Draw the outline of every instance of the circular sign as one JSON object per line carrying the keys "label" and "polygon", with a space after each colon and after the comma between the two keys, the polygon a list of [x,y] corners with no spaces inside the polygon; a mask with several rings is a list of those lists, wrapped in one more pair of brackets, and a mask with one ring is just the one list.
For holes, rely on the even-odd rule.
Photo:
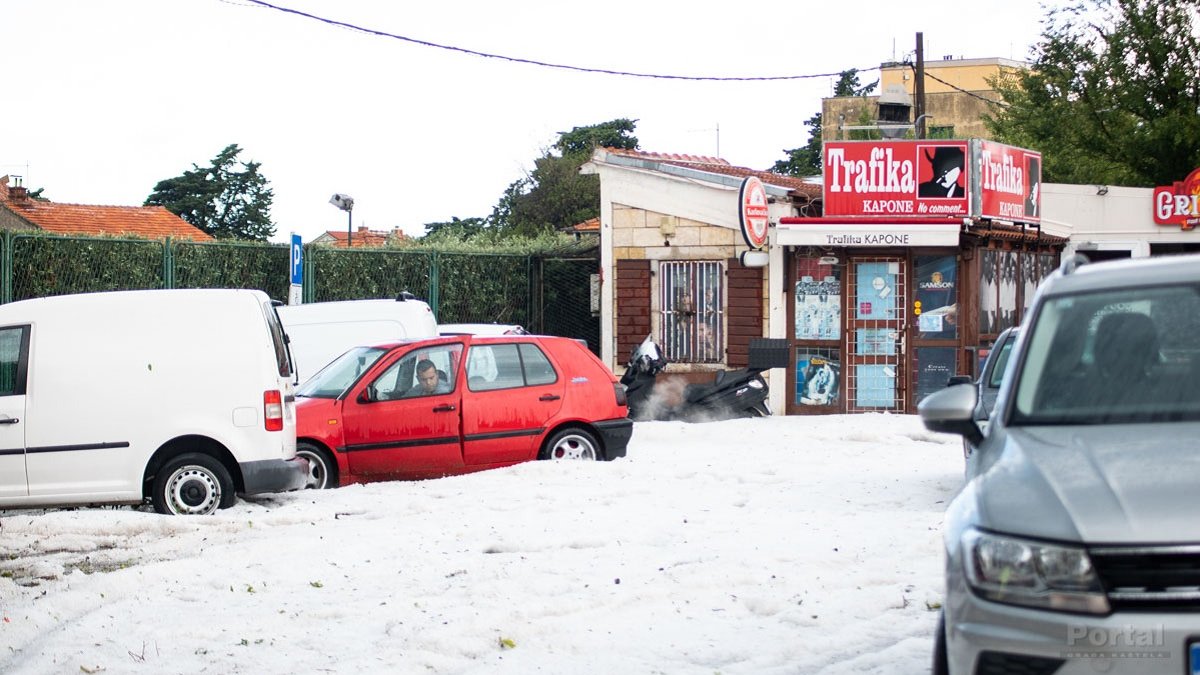
{"label": "circular sign", "polygon": [[743,180],[739,194],[739,219],[742,233],[747,245],[754,249],[760,249],[766,244],[768,237],[769,212],[766,192],[761,180],[754,176],[748,176]]}

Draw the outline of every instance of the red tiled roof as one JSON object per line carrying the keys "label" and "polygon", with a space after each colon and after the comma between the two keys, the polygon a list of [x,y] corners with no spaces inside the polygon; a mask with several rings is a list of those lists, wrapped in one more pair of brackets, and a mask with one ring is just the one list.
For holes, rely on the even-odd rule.
{"label": "red tiled roof", "polygon": [[811,183],[797,177],[731,165],[727,160],[713,157],[656,153],[614,148],[603,148],[606,152],[617,155],[642,159],[680,166],[688,167],[707,172],[738,177],[755,176],[767,184],[785,188],[811,199],[821,198],[823,190],[822,185]]}
{"label": "red tiled roof", "polygon": [[118,206],[67,204],[21,197],[18,188],[9,188],[6,176],[0,179],[0,206],[15,214],[38,229],[56,234],[129,236],[152,239],[174,238],[196,241],[210,241],[214,238],[161,206]]}
{"label": "red tiled roof", "polygon": [[600,221],[599,217],[596,217],[566,228],[562,231],[569,233],[591,233],[600,231]]}
{"label": "red tiled roof", "polygon": [[[397,228],[390,232],[369,230],[365,227],[360,226],[350,239],[351,247],[381,247],[386,245],[394,239],[403,239],[407,236]],[[348,231],[327,231],[318,238],[318,242],[329,246],[347,248]],[[327,242],[326,238],[334,240]]]}
{"label": "red tiled roof", "polygon": [[727,160],[715,157],[668,153],[659,153],[617,148],[604,148],[608,153],[657,161],[689,165],[695,164],[731,166]]}

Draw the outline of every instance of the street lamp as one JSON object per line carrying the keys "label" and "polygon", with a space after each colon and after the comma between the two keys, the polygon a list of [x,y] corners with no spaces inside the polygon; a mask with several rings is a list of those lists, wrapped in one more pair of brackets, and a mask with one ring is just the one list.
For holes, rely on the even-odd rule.
{"label": "street lamp", "polygon": [[348,230],[347,246],[349,249],[352,245],[352,211],[354,204],[354,199],[348,195],[336,193],[331,198],[329,202],[339,209],[346,211],[348,215]]}

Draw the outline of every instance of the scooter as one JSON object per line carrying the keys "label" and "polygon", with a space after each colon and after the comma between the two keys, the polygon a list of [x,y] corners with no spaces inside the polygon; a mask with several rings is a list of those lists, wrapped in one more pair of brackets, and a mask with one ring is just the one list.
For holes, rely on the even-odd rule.
{"label": "scooter", "polygon": [[666,401],[667,397],[654,394],[658,376],[667,367],[668,361],[657,344],[648,336],[633,352],[620,381],[625,385],[630,417],[636,420],[662,420],[707,421],[751,417],[764,417],[772,414],[767,402],[768,386],[761,373],[772,366],[760,363],[752,363],[753,367],[743,369],[718,371],[711,382],[687,384],[678,395],[677,402]]}

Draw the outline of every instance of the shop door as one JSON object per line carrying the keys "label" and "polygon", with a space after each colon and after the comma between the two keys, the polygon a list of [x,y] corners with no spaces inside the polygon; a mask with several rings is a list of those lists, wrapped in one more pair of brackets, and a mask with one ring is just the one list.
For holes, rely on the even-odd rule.
{"label": "shop door", "polygon": [[904,380],[906,311],[907,305],[905,261],[902,257],[879,256],[851,258],[848,265],[847,293],[849,302],[844,351],[845,357],[843,379],[845,383],[847,412],[892,411],[904,412],[906,408],[906,384]]}

